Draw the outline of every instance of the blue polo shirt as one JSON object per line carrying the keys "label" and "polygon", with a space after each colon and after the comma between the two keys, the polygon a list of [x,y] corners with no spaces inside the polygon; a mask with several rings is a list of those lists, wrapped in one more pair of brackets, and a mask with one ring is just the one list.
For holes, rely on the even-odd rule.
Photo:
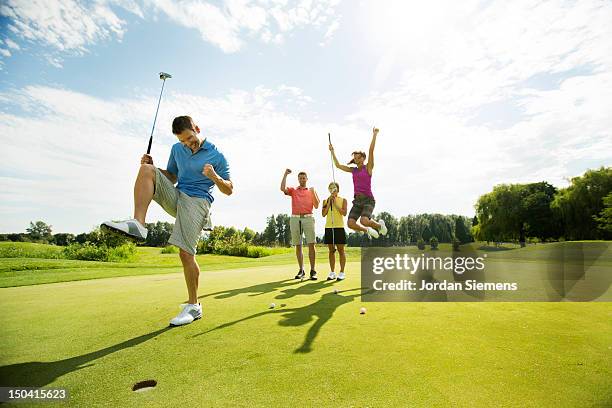
{"label": "blue polo shirt", "polygon": [[197,197],[207,199],[211,204],[214,200],[212,192],[215,185],[212,180],[202,174],[202,171],[205,164],[212,164],[217,174],[222,178],[226,180],[230,179],[229,165],[223,154],[217,150],[214,144],[205,139],[199,149],[194,153],[187,147],[180,142],[173,145],[170,154],[167,167],[167,171],[173,174],[177,175],[177,188],[184,193],[192,197]]}

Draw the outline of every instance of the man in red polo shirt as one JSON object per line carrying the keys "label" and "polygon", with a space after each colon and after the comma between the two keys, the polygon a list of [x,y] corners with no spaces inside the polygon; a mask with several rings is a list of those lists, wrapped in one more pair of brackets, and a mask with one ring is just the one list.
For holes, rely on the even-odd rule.
{"label": "man in red polo shirt", "polygon": [[307,188],[306,185],[308,179],[305,171],[298,174],[299,187],[295,188],[291,187],[287,189],[286,184],[287,175],[291,173],[291,169],[286,169],[282,180],[280,189],[286,195],[291,196],[292,202],[292,215],[290,219],[290,227],[292,240],[292,244],[296,247],[296,255],[299,266],[299,271],[295,278],[298,279],[303,279],[305,275],[303,265],[302,242],[302,237],[304,235],[309,248],[310,274],[310,280],[317,280],[315,268],[315,244],[316,240],[315,231],[315,220],[313,214],[313,207],[318,208],[320,201],[318,196],[314,188]]}

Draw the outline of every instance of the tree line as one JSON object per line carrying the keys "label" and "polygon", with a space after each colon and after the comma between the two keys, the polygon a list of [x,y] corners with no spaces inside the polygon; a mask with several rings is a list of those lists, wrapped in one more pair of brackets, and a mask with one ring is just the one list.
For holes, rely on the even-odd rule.
{"label": "tree line", "polygon": [[[401,246],[424,243],[468,243],[474,240],[499,242],[512,241],[523,243],[530,241],[587,240],[612,239],[612,167],[603,167],[593,170],[588,170],[581,176],[572,178],[568,187],[559,189],[545,181],[525,184],[501,184],[494,187],[492,191],[479,197],[475,205],[476,215],[472,218],[458,215],[426,214],[409,215],[397,217],[385,211],[373,216],[376,219],[383,219],[388,227],[388,235],[371,240],[364,236],[353,232],[348,233],[347,242],[348,246]],[[289,215],[282,213],[267,217],[266,226],[262,232],[256,232],[248,228],[240,229],[219,226],[202,237],[201,247],[207,251],[217,250],[226,251],[239,250],[244,251],[245,245],[262,246],[290,246]],[[105,234],[98,227],[89,232],[80,234],[60,233],[53,234],[51,226],[42,221],[31,222],[25,233],[0,234],[0,241],[22,241],[46,243],[64,246],[74,243],[89,243],[116,246],[121,242],[114,242],[119,238]],[[167,245],[173,228],[172,222],[146,223],[148,231],[147,239],[138,245],[163,247]],[[322,237],[317,237],[317,242],[322,242]]]}
{"label": "tree line", "polygon": [[598,170],[587,170],[584,175],[572,178],[568,187],[559,189],[546,182],[522,184],[503,184],[495,186],[491,192],[481,196],[476,203],[476,222],[472,229],[472,233],[475,239],[485,241],[517,241],[523,244],[531,238],[539,241],[572,240],[612,240],[612,167],[602,167]]}

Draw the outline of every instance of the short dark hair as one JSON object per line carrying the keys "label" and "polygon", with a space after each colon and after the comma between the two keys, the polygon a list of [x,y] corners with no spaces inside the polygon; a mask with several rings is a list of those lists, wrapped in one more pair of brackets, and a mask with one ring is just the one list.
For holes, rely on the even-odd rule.
{"label": "short dark hair", "polygon": [[302,171],[298,173],[298,177],[301,175],[303,175],[307,177],[307,173],[303,171]]}
{"label": "short dark hair", "polygon": [[195,130],[193,120],[190,116],[179,116],[174,118],[172,125],[172,134],[178,135],[187,129],[190,130]]}

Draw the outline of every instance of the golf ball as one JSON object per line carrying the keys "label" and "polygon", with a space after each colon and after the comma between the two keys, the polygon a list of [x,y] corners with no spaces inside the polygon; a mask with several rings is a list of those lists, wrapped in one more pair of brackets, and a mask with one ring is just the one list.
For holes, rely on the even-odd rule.
{"label": "golf ball", "polygon": [[338,290],[336,289],[334,289],[334,294],[338,294]]}
{"label": "golf ball", "polygon": [[276,304],[275,306],[275,303],[271,303],[269,307],[271,309],[275,308]]}
{"label": "golf ball", "polygon": [[360,314],[364,314],[366,313],[366,309],[365,307],[361,307],[360,312]]}

